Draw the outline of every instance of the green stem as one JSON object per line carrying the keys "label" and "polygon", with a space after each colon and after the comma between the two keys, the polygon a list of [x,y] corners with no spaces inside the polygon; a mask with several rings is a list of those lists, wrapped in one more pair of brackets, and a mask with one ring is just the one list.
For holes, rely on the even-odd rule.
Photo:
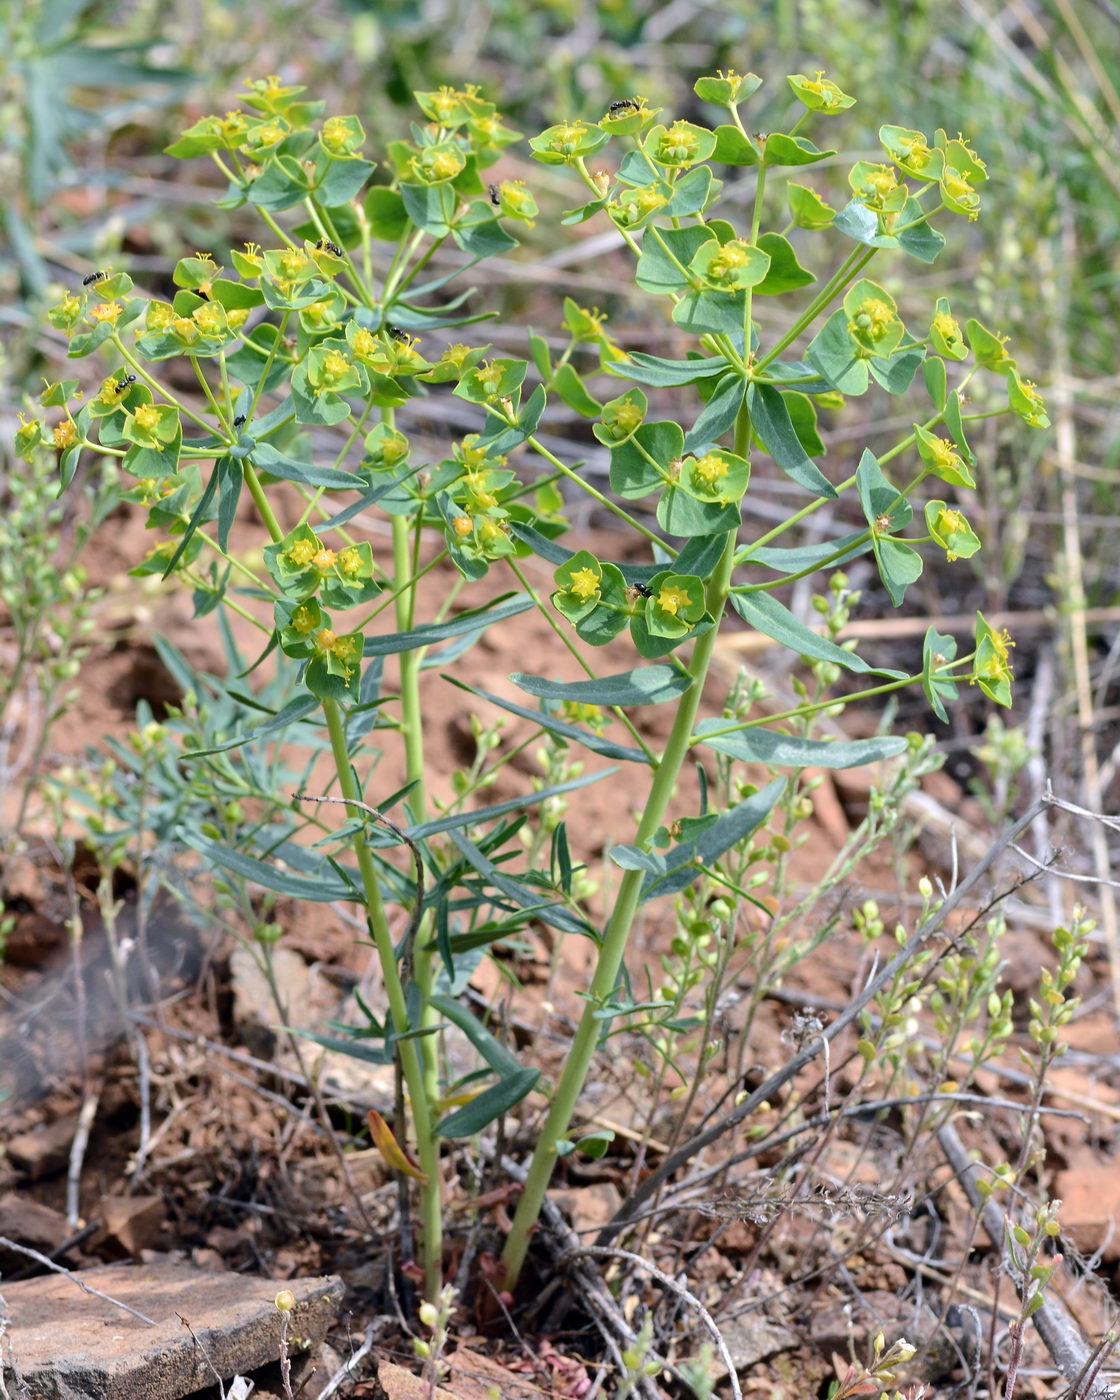
{"label": "green stem", "polygon": [[[425,1178],[421,1185],[421,1221],[420,1252],[428,1299],[435,1300],[441,1287],[442,1261],[442,1208],[438,1143],[432,1131],[431,1107],[435,1100],[429,1099],[419,1047],[432,1037],[399,1039],[396,1046],[409,1096],[419,1163]],[[380,892],[377,871],[364,832],[358,830],[351,843],[362,880],[369,930],[378,954],[394,1029],[401,1037],[410,1029],[406,995]],[[341,711],[336,700],[324,699],[322,703],[342,795],[353,803],[362,800],[350,761]]]}
{"label": "green stem", "polygon": [[557,470],[592,497],[602,506],[622,520],[633,529],[668,553],[675,556],[679,552],[646,527],[622,508],[618,506],[554,455],[533,436],[529,436],[526,440],[529,445],[554,466]]}
{"label": "green stem", "polygon": [[[586,660],[545,604],[513,557],[508,557],[507,562],[524,590],[530,597],[559,640],[589,677],[595,678],[595,670]],[[657,761],[655,757],[637,729],[621,707],[611,706],[611,711],[626,728],[636,743],[653,764]]]}
{"label": "green stem", "polygon": [[[528,1174],[503,1254],[506,1287],[514,1286],[527,1253],[530,1233],[537,1220],[556,1161],[558,1140],[566,1136],[604,1027],[595,1013],[616,989],[625,949],[639,904],[644,872],[628,869],[622,878],[612,914],[605,930],[594,975],[581,1019],[566,1059]],[[697,640],[688,671],[694,682],[682,698],[635,837],[639,846],[649,841],[661,824],[688,751],[690,736],[719,632],[718,623]],[[708,608],[717,619],[722,615],[729,587],[735,542],[734,533],[729,533],[720,564],[708,587]]]}
{"label": "green stem", "polygon": [[285,532],[279,524],[257,476],[252,466],[246,461],[244,467],[245,480],[262,520],[274,543],[283,539]]}

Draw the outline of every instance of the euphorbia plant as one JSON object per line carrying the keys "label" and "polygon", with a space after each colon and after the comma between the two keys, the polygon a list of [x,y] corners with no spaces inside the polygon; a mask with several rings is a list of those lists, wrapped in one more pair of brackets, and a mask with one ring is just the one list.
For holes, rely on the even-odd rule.
{"label": "euphorbia plant", "polygon": [[[425,121],[369,162],[361,123],[270,79],[249,84],[240,109],[198,121],[169,150],[178,157],[209,156],[229,183],[218,207],[258,215],[266,243],[181,258],[172,302],[137,294],[127,273],[107,269],[50,311],[73,357],[99,356],[108,372],[87,399],[72,380],[50,386],[42,402],[63,407],[62,422],[21,429],[26,451],[53,432],[66,485],[89,450],[116,458],[162,539],[133,572],[176,576],[192,587],[197,612],[228,608],[260,630],[262,663],[289,679],[289,699],[261,716],[241,679],[228,682],[246,722],[186,755],[236,787],[241,745],[322,724],[347,817],[335,830],[285,794],[252,793],[264,815],[185,824],[181,838],[228,872],[287,896],[363,903],[384,978],[388,1016],[368,1016],[358,1041],[318,1038],[401,1066],[411,1122],[372,1125],[385,1156],[419,1183],[422,1260],[430,1299],[438,1296],[441,1248],[440,1141],[476,1135],[541,1084],[457,997],[482,951],[537,922],[592,938],[597,956],[580,1023],[556,1083],[504,1254],[508,1283],[516,1280],[557,1156],[564,1151],[590,1063],[611,1022],[633,1014],[623,955],[640,906],[681,890],[752,840],[802,766],[849,767],[903,752],[903,736],[851,742],[808,738],[809,721],[837,698],[816,694],[780,714],[700,718],[716,637],[732,612],[808,661],[867,677],[866,696],[920,683],[939,719],[965,679],[1002,705],[1010,703],[1009,639],[979,618],[973,651],[929,629],[919,675],[878,668],[804,624],[775,596],[785,583],[870,553],[892,606],[900,606],[932,543],[953,559],[980,548],[957,499],[972,486],[968,419],[1005,411],[1045,427],[1043,404],[998,337],[936,299],[908,329],[897,297],[866,270],[884,260],[909,307],[902,267],[932,264],[945,244],[934,219],[978,216],[985,165],[964,139],[884,126],[884,162],[857,161],[835,204],[803,183],[803,169],[833,155],[801,132],[854,102],[822,74],[789,78],[796,119],[788,131],[750,135],[738,114],[761,80],[723,72],[696,83],[697,95],[727,116],[713,127],[663,117],[639,98],[618,99],[599,121],[565,120],[528,141],[535,160],[569,168],[588,196],[560,225],[605,219],[617,229],[626,263],[679,352],[672,358],[623,350],[599,313],[565,302],[569,346],[557,360],[544,337],[528,335],[528,361],[443,335],[486,318],[446,291],[463,257],[429,266],[444,247],[474,262],[517,246],[510,229],[539,217],[527,185],[486,175],[517,137],[475,87],[416,94]],[[587,906],[562,823],[553,828],[548,865],[512,866],[525,811],[604,775],[577,776],[491,807],[468,808],[488,776],[479,763],[439,812],[426,786],[420,671],[430,663],[452,667],[462,643],[537,607],[588,679],[515,674],[525,705],[474,690],[553,739],[638,768],[648,779],[636,831],[607,854],[620,875],[604,919]],[[919,423],[891,448],[846,466],[827,457],[817,415],[871,391],[902,399],[921,372]],[[563,544],[558,479],[591,496],[652,549],[652,563],[615,562]],[[727,810],[669,814],[683,763],[710,751],[775,772],[761,789],[744,780]],[[552,395],[586,418],[611,461],[608,496],[536,436]],[[451,391],[478,424],[434,461],[420,460],[395,412]],[[762,453],[803,490],[806,503],[763,532],[749,508],[751,467]],[[822,545],[776,544],[824,503],[849,496],[865,522]],[[487,1084],[447,1082],[439,1031],[449,1021],[466,1032],[486,1066]],[[377,787],[366,742],[372,729],[403,744],[407,786],[390,796]],[[453,616],[445,578],[429,572],[449,560],[465,588],[493,571],[515,587]],[[270,538],[260,557],[244,551],[232,530],[244,489]],[[1006,405],[970,413],[964,392],[981,370],[1006,381]],[[627,632],[636,659],[630,670],[600,676],[591,650]],[[641,707],[665,703],[675,708],[669,737],[659,750],[642,735]],[[688,388],[695,396],[682,424],[652,414],[650,398]],[[527,581],[520,562],[533,553],[552,567],[556,591],[546,600]],[[749,216],[739,218],[716,169],[754,186]],[[392,553],[371,546],[361,513],[389,516]],[[202,397],[174,392],[166,370],[174,360],[190,368]],[[416,879],[383,853],[405,840],[418,864]],[[404,939],[392,939],[386,904],[410,911]],[[431,587],[435,620],[418,623],[417,594]],[[384,657],[398,657],[398,691],[383,690]],[[790,305],[781,330],[762,302]]]}

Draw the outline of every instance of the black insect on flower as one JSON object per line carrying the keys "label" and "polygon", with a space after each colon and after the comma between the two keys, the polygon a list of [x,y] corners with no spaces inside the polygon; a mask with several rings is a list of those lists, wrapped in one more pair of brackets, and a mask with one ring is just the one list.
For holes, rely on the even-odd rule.
{"label": "black insect on flower", "polygon": [[410,338],[407,332],[395,325],[386,325],[385,330],[390,339],[397,342],[407,342]]}
{"label": "black insect on flower", "polygon": [[611,102],[607,110],[608,117],[615,117],[628,110],[632,110],[636,112],[641,110],[639,103],[633,99],[617,99]]}
{"label": "black insect on flower", "polygon": [[89,286],[100,282],[108,277],[108,272],[104,270],[96,270],[83,278],[82,286]]}
{"label": "black insect on flower", "polygon": [[316,250],[327,251],[337,258],[343,258],[343,250],[336,244],[329,240],[320,238],[316,241],[315,246]]}
{"label": "black insect on flower", "polygon": [[137,378],[136,374],[131,373],[126,375],[115,384],[115,390],[118,395],[123,394],[128,388],[132,384],[136,382]]}
{"label": "black insect on flower", "polygon": [[498,185],[494,183],[490,183],[487,187],[489,198],[492,205],[496,207],[500,207],[501,203],[500,191]]}
{"label": "black insect on flower", "polygon": [[644,584],[639,582],[633,585],[638,593],[641,597],[649,598],[653,596],[653,590]]}

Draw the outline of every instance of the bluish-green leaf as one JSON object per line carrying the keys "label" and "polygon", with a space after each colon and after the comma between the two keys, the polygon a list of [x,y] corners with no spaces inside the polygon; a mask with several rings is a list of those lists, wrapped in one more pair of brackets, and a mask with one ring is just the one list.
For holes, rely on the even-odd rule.
{"label": "bluish-green leaf", "polygon": [[612,362],[608,373],[618,377],[655,387],[664,387],[684,385],[725,373],[730,366],[726,359],[699,356],[695,358],[681,360],[665,359],[640,352],[632,352],[628,360]]}
{"label": "bluish-green leaf", "polygon": [[514,1073],[490,1086],[467,1104],[444,1117],[435,1127],[435,1133],[444,1138],[463,1138],[473,1136],[520,1102],[535,1086],[540,1076],[539,1069],[519,1068]]}
{"label": "bluish-green leaf", "polygon": [[326,861],[321,862],[322,872],[312,877],[292,874],[187,829],[180,833],[180,839],[208,860],[255,884],[292,898],[323,902],[354,900],[358,897],[356,890],[336,876],[332,878],[327,872],[331,868]]}
{"label": "bluish-green leaf", "polygon": [[924,351],[908,349],[900,351],[886,359],[876,358],[868,362],[868,369],[877,382],[892,395],[901,395],[908,390],[924,358]]}
{"label": "bluish-green leaf", "polygon": [[907,748],[907,740],[901,736],[883,736],[865,740],[839,741],[815,740],[784,734],[758,726],[731,732],[718,733],[727,728],[728,720],[716,717],[701,720],[696,726],[694,741],[743,761],[761,763],[776,767],[821,767],[831,769],[846,769],[897,756]]}
{"label": "bluish-green leaf", "polygon": [[644,290],[660,294],[683,290],[689,286],[690,278],[687,268],[698,249],[712,238],[710,231],[704,227],[690,226],[680,229],[648,228],[643,238],[642,249],[634,275],[638,285]]}
{"label": "bluish-green leaf", "polygon": [[515,1055],[498,1041],[470,1010],[454,998],[437,993],[429,999],[429,1004],[450,1022],[459,1028],[490,1067],[500,1076],[507,1077],[517,1072],[521,1067]]}
{"label": "bluish-green leaf", "polygon": [[294,458],[277,451],[270,442],[258,442],[253,450],[253,465],[272,476],[279,476],[288,482],[302,482],[306,486],[327,486],[344,487],[352,491],[365,490],[365,481],[351,472],[340,472],[331,466],[316,466],[314,462],[297,462]]}
{"label": "bluish-green leaf", "polygon": [[470,865],[491,885],[518,906],[542,922],[556,928],[597,938],[599,934],[592,926],[561,903],[545,901],[537,890],[500,870],[487,856],[457,828],[449,832],[450,838]]}
{"label": "bluish-green leaf", "polygon": [[510,678],[519,688],[536,697],[601,705],[630,706],[663,703],[677,699],[691,687],[693,680],[668,664],[636,668],[620,674],[574,682],[562,682],[524,673],[513,673]]}
{"label": "bluish-green leaf", "polygon": [[785,779],[777,778],[721,815],[718,819],[691,840],[681,842],[666,853],[666,873],[662,875],[649,874],[643,884],[641,898],[643,902],[664,895],[676,894],[694,881],[700,875],[700,866],[710,866],[729,849],[745,840],[767,819],[787,787]]}
{"label": "bluish-green leaf", "polygon": [[835,499],[837,491],[806,453],[794,428],[782,392],[772,386],[753,384],[749,388],[748,403],[754,429],[765,449],[783,472],[818,497]]}
{"label": "bluish-green leaf", "polygon": [[807,348],[806,357],[809,362],[834,389],[846,395],[861,396],[868,389],[869,377],[867,362],[859,355],[859,348],[848,332],[848,317],[842,308],[834,312]]}
{"label": "bluish-green leaf", "polygon": [[319,701],[313,696],[305,694],[296,697],[265,721],[239,736],[219,744],[200,750],[185,751],[181,756],[183,760],[195,759],[231,750],[265,737],[271,733],[286,729],[319,708]]}
{"label": "bluish-green leaf", "polygon": [[684,440],[684,451],[695,452],[706,444],[715,442],[733,426],[746,393],[746,383],[738,372],[733,372],[717,383],[714,393],[702,410]]}
{"label": "bluish-green leaf", "polygon": [[645,763],[649,762],[648,756],[639,749],[622,746],[591,731],[570,723],[544,711],[536,711],[499,697],[483,689],[471,686],[450,675],[444,675],[444,679],[476,696],[542,727],[561,738],[582,744],[586,748],[607,758]]}
{"label": "bluish-green leaf", "polygon": [[760,591],[751,593],[732,593],[731,600],[736,611],[749,625],[798,654],[836,664],[854,673],[878,675],[896,679],[907,673],[900,671],[874,668],[853,652],[847,650],[815,632],[801,621],[769,591]]}
{"label": "bluish-green leaf", "polygon": [[414,650],[419,647],[447,640],[464,632],[474,631],[497,622],[504,621],[533,607],[533,600],[527,594],[516,594],[461,614],[442,623],[423,624],[410,630],[384,635],[366,635],[364,647],[364,656],[385,655]]}
{"label": "bluish-green leaf", "polygon": [[786,238],[777,233],[764,233],[757,239],[757,246],[770,257],[770,266],[766,276],[754,289],[755,295],[777,295],[809,285],[816,280],[816,276],[801,265],[792,246]]}

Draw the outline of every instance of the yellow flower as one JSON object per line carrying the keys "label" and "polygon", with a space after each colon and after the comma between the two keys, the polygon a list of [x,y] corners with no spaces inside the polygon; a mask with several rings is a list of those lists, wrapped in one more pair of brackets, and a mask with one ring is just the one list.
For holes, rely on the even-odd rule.
{"label": "yellow flower", "polygon": [[115,323],[124,310],[121,303],[115,300],[107,303],[97,302],[90,307],[89,314],[92,321]]}
{"label": "yellow flower", "polygon": [[355,354],[361,357],[370,357],[381,349],[380,344],[368,328],[361,327],[353,332],[352,345]]}
{"label": "yellow flower", "polygon": [[948,343],[959,342],[961,338],[961,331],[958,321],[950,314],[945,311],[936,313],[932,325],[934,330]]}
{"label": "yellow flower", "polygon": [[334,647],[338,639],[336,634],[329,627],[323,627],[315,635],[313,639],[315,647],[322,652],[330,652]]}
{"label": "yellow flower", "polygon": [[139,406],[136,410],[134,415],[137,426],[145,431],[151,431],[158,427],[161,420],[161,416],[158,409],[154,404],[147,403]]}
{"label": "yellow flower", "polygon": [[317,619],[315,611],[306,605],[302,605],[295,610],[292,616],[292,625],[301,635],[307,635],[317,626]]}
{"label": "yellow flower", "polygon": [[311,563],[320,547],[317,541],[305,537],[296,540],[289,548],[286,553],[288,561],[300,569]]}
{"label": "yellow flower", "polygon": [[338,557],[339,568],[347,575],[354,576],[361,572],[363,565],[362,557],[359,551],[353,547],[347,547]]}
{"label": "yellow flower", "polygon": [[464,515],[455,518],[453,522],[453,528],[455,533],[458,537],[462,538],[470,534],[473,528],[472,522],[468,516]]}
{"label": "yellow flower", "polygon": [[319,572],[328,572],[334,565],[337,557],[335,551],[321,545],[311,559],[312,566]]}
{"label": "yellow flower", "polygon": [[849,323],[849,330],[853,332],[860,331],[874,339],[884,334],[896,315],[889,305],[878,298],[870,297],[860,303]]}
{"label": "yellow flower", "polygon": [[585,567],[572,574],[569,583],[569,590],[573,593],[582,601],[586,601],[594,596],[599,590],[599,578],[591,567]]}
{"label": "yellow flower", "polygon": [[53,440],[56,447],[63,450],[67,449],[75,445],[79,439],[76,425],[71,418],[66,418],[56,426],[53,432]]}
{"label": "yellow flower", "polygon": [[708,488],[714,488],[717,482],[728,475],[729,467],[722,457],[715,453],[709,453],[696,461],[694,467],[695,474]]}
{"label": "yellow flower", "polygon": [[681,608],[686,608],[692,605],[692,599],[686,590],[677,585],[666,585],[661,586],[657,599],[657,604],[662,610],[675,616]]}

